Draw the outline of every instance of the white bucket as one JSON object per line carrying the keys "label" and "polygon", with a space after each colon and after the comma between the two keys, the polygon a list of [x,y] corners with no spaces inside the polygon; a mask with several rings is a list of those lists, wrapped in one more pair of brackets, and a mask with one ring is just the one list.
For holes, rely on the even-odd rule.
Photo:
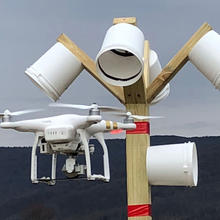
{"label": "white bucket", "polygon": [[25,72],[36,85],[41,89],[52,99],[56,101],[69,86],[72,82],[79,74],[83,70],[83,66],[79,60],[61,43],[58,42],[52,47],[32,65],[28,68]]}
{"label": "white bucket", "polygon": [[196,66],[201,73],[203,73],[206,78],[211,81],[211,83],[217,88],[215,89],[220,89],[220,35],[214,31],[212,30],[211,30],[200,39],[192,49],[190,53],[189,54],[189,58],[192,64]]}
{"label": "white bucket", "polygon": [[144,44],[144,36],[141,30],[135,26],[130,24],[125,23],[121,23],[112,26],[106,33],[102,47],[98,54],[96,58],[96,65],[97,71],[100,75],[106,82],[116,86],[126,86],[130,85],[134,83],[141,77],[143,70]]}
{"label": "white bucket", "polygon": [[[152,50],[150,50],[149,57],[150,77],[150,83],[161,73],[162,69],[156,52]],[[159,94],[152,100],[151,104],[155,104],[169,96],[170,90],[170,86],[168,83]]]}
{"label": "white bucket", "polygon": [[198,166],[196,146],[194,142],[189,142],[189,143],[166,145],[155,146],[149,147],[147,151],[146,162],[147,172],[149,183],[152,185],[176,186],[196,186],[198,181]]}

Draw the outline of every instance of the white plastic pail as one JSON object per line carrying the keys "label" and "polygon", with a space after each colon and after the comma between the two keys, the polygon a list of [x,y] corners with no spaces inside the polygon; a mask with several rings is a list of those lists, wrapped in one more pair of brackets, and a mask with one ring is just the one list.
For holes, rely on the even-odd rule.
{"label": "white plastic pail", "polygon": [[25,72],[36,85],[41,89],[52,99],[56,101],[68,87],[72,82],[79,74],[83,70],[83,66],[79,60],[61,43],[58,42],[52,47],[32,65],[28,68]]}
{"label": "white plastic pail", "polygon": [[148,179],[150,184],[153,185],[176,186],[196,186],[198,181],[198,167],[196,145],[192,141],[188,143],[168,145],[153,146],[148,148],[147,152],[146,163]]}
{"label": "white plastic pail", "polygon": [[203,73],[206,78],[211,81],[211,83],[217,88],[215,89],[220,89],[220,35],[214,31],[212,30],[211,30],[200,39],[192,49],[190,53],[189,54],[189,58],[192,64],[196,66],[201,73]]}
{"label": "white plastic pail", "polygon": [[112,26],[106,33],[102,47],[98,54],[96,58],[96,67],[98,72],[103,79],[108,83],[118,86],[126,86],[130,85],[134,83],[141,77],[143,70],[144,43],[144,36],[141,30],[135,26],[130,24],[125,23],[121,23]]}
{"label": "white plastic pail", "polygon": [[[152,50],[150,50],[149,57],[150,77],[150,83],[161,73],[162,69],[156,52]],[[155,104],[164,99],[169,95],[170,91],[170,86],[168,83],[159,94],[152,100],[151,104]]]}

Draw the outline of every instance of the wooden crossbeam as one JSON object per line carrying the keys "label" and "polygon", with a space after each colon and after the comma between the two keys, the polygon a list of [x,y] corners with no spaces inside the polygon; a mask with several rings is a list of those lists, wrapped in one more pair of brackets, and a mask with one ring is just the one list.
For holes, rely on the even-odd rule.
{"label": "wooden crossbeam", "polygon": [[114,18],[113,20],[113,24],[124,23],[126,23],[136,25],[137,24],[136,17],[122,17],[120,18]]}
{"label": "wooden crossbeam", "polygon": [[208,23],[204,23],[194,34],[190,39],[179,51],[169,62],[163,69],[159,75],[157,77],[150,85],[147,89],[147,102],[150,103],[154,99],[176,74],[185,64],[188,60],[188,55],[197,42],[208,32],[213,29],[212,28]]}
{"label": "wooden crossbeam", "polygon": [[98,81],[109,91],[122,103],[125,103],[124,99],[124,95],[123,88],[118,86],[114,86],[107,83],[103,80],[101,78],[98,74],[96,69],[95,62],[82,50],[73,42],[64,34],[61,34],[57,39],[57,41],[61,43],[75,55],[81,62],[87,71]]}
{"label": "wooden crossbeam", "polygon": [[147,41],[145,41],[145,52],[144,57],[145,62],[144,63],[144,72],[142,76],[138,81],[133,84],[132,85],[123,87],[124,91],[125,99],[125,103],[128,104],[147,104],[146,99],[146,86],[148,85],[149,81],[149,73],[148,75],[149,69],[148,60],[147,60],[149,56],[149,42]]}

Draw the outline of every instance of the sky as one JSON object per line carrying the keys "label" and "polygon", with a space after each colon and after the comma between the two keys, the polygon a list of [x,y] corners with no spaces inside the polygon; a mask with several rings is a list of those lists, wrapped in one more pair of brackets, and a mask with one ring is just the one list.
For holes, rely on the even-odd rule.
{"label": "sky", "polygon": [[[52,101],[28,79],[23,72],[56,43],[56,39],[61,33],[65,33],[71,39],[94,60],[100,49],[107,29],[111,26],[114,17],[136,17],[138,26],[145,35],[145,39],[149,41],[151,49],[155,50],[158,54],[162,67],[166,65],[169,61],[203,23],[208,22],[216,32],[220,32],[219,10],[220,6],[220,1],[216,0],[207,1],[193,0],[178,1],[174,0],[140,0],[136,1],[126,0],[113,0],[109,1],[97,0],[90,1],[82,0],[40,0],[36,1],[30,0],[21,0],[17,1],[7,0],[0,0],[0,72],[1,76],[0,95],[0,111],[7,109],[11,111],[34,108],[46,108],[43,112],[16,117],[14,120],[28,119],[68,113],[80,113],[74,110],[66,109],[53,109],[46,106]],[[189,61],[170,82],[171,90],[168,98],[150,108],[150,114],[162,116],[166,118],[151,120],[151,135],[205,136],[218,136],[220,132],[219,125],[220,93]],[[63,94],[59,101],[64,103],[89,104],[95,102],[101,105],[124,107],[121,103],[84,70],[80,75]],[[11,130],[1,130],[0,146],[28,146],[33,144],[33,134],[21,133]]]}

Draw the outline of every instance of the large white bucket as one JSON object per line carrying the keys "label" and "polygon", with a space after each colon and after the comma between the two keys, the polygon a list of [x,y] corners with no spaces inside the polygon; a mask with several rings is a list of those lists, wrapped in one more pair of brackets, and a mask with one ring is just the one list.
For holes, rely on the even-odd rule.
{"label": "large white bucket", "polygon": [[126,86],[130,85],[134,83],[141,77],[143,70],[144,44],[144,36],[141,30],[135,26],[130,24],[125,23],[121,23],[112,26],[106,33],[102,47],[98,54],[96,58],[96,67],[98,72],[103,79],[108,83],[118,86]]}
{"label": "large white bucket", "polygon": [[[149,57],[150,77],[150,83],[160,74],[162,70],[161,65],[160,63],[156,52],[152,50],[150,50]],[[168,83],[159,94],[152,100],[151,104],[155,104],[164,99],[169,95],[170,91],[170,86]]]}
{"label": "large white bucket", "polygon": [[220,89],[220,35],[214,31],[212,30],[211,30],[200,39],[192,49],[190,53],[189,54],[189,58],[192,64],[194,64],[198,69],[201,73],[203,73],[206,78],[211,81],[211,83],[217,88],[215,89]]}
{"label": "large white bucket", "polygon": [[83,66],[76,56],[75,56],[61,43],[58,42],[52,47],[32,65],[28,68],[25,72],[36,85],[41,89],[52,99],[56,101],[69,86],[72,82],[79,74],[83,70]]}
{"label": "large white bucket", "polygon": [[196,186],[198,181],[198,169],[197,152],[195,143],[190,142],[188,143],[168,145],[153,146],[148,148],[147,152],[146,161],[146,165],[149,184],[153,185],[176,186]]}

